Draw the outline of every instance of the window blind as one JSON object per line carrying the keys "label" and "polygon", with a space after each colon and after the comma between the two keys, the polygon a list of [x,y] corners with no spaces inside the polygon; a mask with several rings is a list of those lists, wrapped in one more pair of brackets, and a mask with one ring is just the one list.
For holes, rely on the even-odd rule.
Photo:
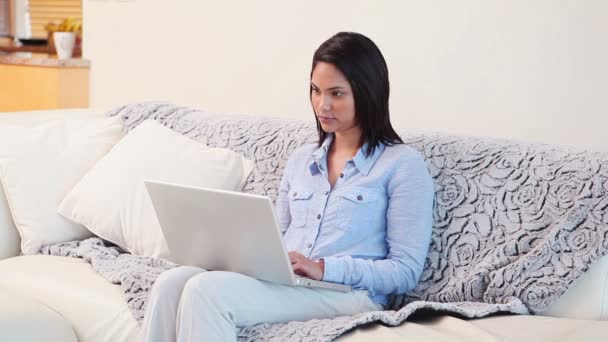
{"label": "window blind", "polygon": [[0,37],[2,36],[6,36],[10,35],[10,22],[11,16],[9,2],[11,0],[0,0]]}
{"label": "window blind", "polygon": [[46,38],[47,34],[45,27],[50,21],[58,24],[65,19],[72,17],[82,23],[82,4],[81,0],[29,0],[29,9],[32,37],[35,38]]}

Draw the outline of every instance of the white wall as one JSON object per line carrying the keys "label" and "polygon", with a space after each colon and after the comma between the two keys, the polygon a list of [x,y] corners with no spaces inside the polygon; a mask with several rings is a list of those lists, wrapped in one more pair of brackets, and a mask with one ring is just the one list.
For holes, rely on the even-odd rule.
{"label": "white wall", "polygon": [[304,1],[84,0],[84,55],[92,61],[91,80],[91,105],[106,107],[143,99],[164,100],[214,111],[271,114],[312,119],[307,90],[312,54],[321,42],[340,30],[358,31],[371,37],[382,50],[389,66],[392,87],[391,108],[394,126],[446,131],[457,133],[508,137],[588,147],[608,151],[608,139],[604,138],[608,125],[608,27],[608,2],[600,0],[520,0],[398,1],[312,0]]}

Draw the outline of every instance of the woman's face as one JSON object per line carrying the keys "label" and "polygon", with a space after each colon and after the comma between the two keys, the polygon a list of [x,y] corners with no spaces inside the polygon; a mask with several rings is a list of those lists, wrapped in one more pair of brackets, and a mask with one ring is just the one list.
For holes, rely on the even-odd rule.
{"label": "woman's face", "polygon": [[322,130],[328,133],[345,133],[351,130],[356,130],[359,128],[355,118],[355,103],[353,94],[349,83],[345,76],[333,64],[322,62],[318,62],[313,70],[311,80],[311,102],[316,116],[320,123]]}

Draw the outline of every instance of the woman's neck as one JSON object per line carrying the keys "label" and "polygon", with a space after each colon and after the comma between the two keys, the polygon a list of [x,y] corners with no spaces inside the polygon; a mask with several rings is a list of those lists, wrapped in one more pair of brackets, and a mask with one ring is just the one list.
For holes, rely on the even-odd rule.
{"label": "woman's neck", "polygon": [[334,152],[340,155],[347,155],[352,158],[357,152],[361,146],[360,147],[360,142],[361,134],[359,129],[353,129],[346,132],[334,132],[334,140],[332,144],[332,148]]}

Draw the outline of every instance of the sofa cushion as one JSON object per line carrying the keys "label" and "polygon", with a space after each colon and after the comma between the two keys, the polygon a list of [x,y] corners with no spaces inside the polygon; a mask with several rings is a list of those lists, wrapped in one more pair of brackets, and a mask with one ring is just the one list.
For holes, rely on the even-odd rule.
{"label": "sofa cushion", "polygon": [[49,307],[32,297],[25,296],[15,291],[10,290],[0,287],[0,341],[21,342],[55,341],[68,342],[76,342],[77,338],[70,324],[59,314]]}
{"label": "sofa cushion", "polygon": [[479,341],[494,342],[508,341],[513,342],[532,342],[541,341],[564,342],[595,341],[605,341],[608,330],[608,321],[599,321],[568,319],[538,316],[500,315],[475,319],[466,319],[435,313],[428,313],[413,317],[402,325],[395,327],[391,327],[379,324],[371,324],[359,327],[337,338],[335,342],[369,342],[382,341],[405,342],[424,342],[428,341],[447,342]]}
{"label": "sofa cushion", "polygon": [[88,119],[57,120],[33,127],[24,127],[9,125],[0,125],[0,179],[11,211],[12,217],[21,237],[21,251],[25,254],[36,254],[43,245],[84,238],[91,235],[84,227],[69,221],[57,214],[57,207],[65,195],[97,160],[105,154],[122,136],[123,125],[119,120],[101,117]]}
{"label": "sofa cushion", "polygon": [[76,108],[72,109],[63,109],[41,110],[28,111],[8,112],[1,112],[0,119],[0,124],[7,124],[27,127],[40,124],[59,119],[72,119],[81,118],[102,117],[107,111],[107,109],[93,108]]}
{"label": "sofa cushion", "polygon": [[[61,315],[66,320],[70,323],[80,342],[122,342],[135,341],[139,333],[139,328],[128,307],[119,286],[110,283],[97,274],[83,259],[64,257],[56,257],[39,255],[11,257],[0,262],[0,288],[4,288],[35,299]],[[0,308],[4,305],[0,299]],[[39,339],[44,342],[51,339]],[[0,341],[10,341],[1,338]]]}
{"label": "sofa cushion", "polygon": [[583,276],[576,280],[568,290],[557,301],[552,304],[541,314],[545,316],[574,318],[579,319],[608,320],[608,256],[604,256],[599,261],[592,265],[588,271]]}
{"label": "sofa cushion", "polygon": [[89,171],[63,200],[58,209],[60,214],[85,226],[96,235],[114,243],[133,254],[168,258],[168,250],[150,199],[145,187],[144,180],[151,180],[228,190],[240,190],[253,167],[253,163],[239,154],[224,148],[209,148],[205,145],[186,137],[152,120],[148,120],[132,131]]}
{"label": "sofa cushion", "polygon": [[[97,109],[67,109],[65,110],[25,111],[23,112],[3,112],[0,116],[0,124],[7,124],[26,127],[54,120],[68,118],[102,117],[105,111]],[[17,256],[20,252],[20,244],[21,240],[18,232],[14,224],[1,183],[0,186],[0,260],[13,256]]]}
{"label": "sofa cushion", "polygon": [[[118,286],[109,283],[96,274],[88,264],[79,259],[36,255],[38,256],[22,256],[0,261],[0,274],[10,274],[10,277],[0,277],[0,317],[5,302],[3,298],[15,298],[18,304],[26,296],[55,311],[71,324],[80,342],[93,342],[112,341],[121,342],[134,341],[139,337],[140,329],[130,314]],[[390,327],[380,324],[370,324],[352,331],[336,340],[346,342],[402,341],[469,341],[473,340],[494,341],[602,341],[608,328],[608,321],[603,322],[535,316],[499,316],[470,320],[436,314],[426,316],[417,316],[397,327]],[[0,328],[0,341],[14,341],[2,338],[3,324]],[[11,295],[1,296],[7,293],[5,288],[11,289]],[[20,292],[19,298],[12,295],[16,291]],[[35,339],[31,341],[52,340],[50,339]],[[48,325],[41,323],[40,330]]]}

